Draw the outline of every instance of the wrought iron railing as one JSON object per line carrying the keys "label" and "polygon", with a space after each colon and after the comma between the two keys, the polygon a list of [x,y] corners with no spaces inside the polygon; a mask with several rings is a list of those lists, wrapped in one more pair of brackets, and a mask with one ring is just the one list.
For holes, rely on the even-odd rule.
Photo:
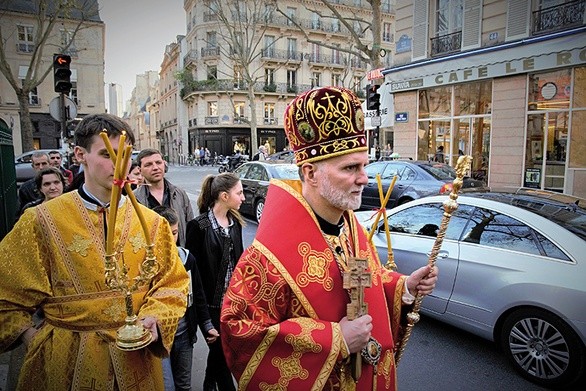
{"label": "wrought iron railing", "polygon": [[197,59],[197,54],[196,50],[192,49],[188,51],[188,52],[184,57],[183,61],[184,63],[185,68],[186,67],[192,63],[195,63]]}
{"label": "wrought iron railing", "polygon": [[532,34],[537,35],[567,29],[583,25],[584,23],[584,16],[586,4],[586,0],[577,0],[546,8],[533,12]]}
{"label": "wrought iron railing", "polygon": [[220,54],[220,47],[208,47],[204,48],[201,48],[201,57],[203,58],[208,57],[219,56]]}
{"label": "wrought iron railing", "polygon": [[459,51],[461,50],[462,31],[444,35],[436,37],[431,39],[431,56],[443,55]]}

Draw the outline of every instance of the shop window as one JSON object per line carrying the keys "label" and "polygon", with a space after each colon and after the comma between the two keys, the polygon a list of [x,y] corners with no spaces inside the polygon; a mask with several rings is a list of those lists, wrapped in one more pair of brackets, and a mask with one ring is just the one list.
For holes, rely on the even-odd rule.
{"label": "shop window", "polygon": [[490,114],[491,111],[492,81],[482,81],[482,82],[458,84],[454,86],[454,92],[455,96],[454,105],[454,116],[481,114]]}
{"label": "shop window", "polygon": [[529,76],[529,89],[528,108],[530,111],[539,110],[565,109],[569,108],[569,104],[571,91],[571,68],[558,71],[539,74],[534,74]]}
{"label": "shop window", "polygon": [[451,115],[451,87],[439,87],[420,91],[419,92],[419,118],[424,118],[443,117]]}

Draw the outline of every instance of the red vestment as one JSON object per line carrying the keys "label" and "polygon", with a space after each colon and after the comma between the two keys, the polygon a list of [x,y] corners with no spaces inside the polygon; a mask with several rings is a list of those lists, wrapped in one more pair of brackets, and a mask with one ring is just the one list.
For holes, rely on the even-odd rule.
{"label": "red vestment", "polygon": [[343,287],[340,269],[311,209],[300,193],[300,181],[289,182],[271,181],[262,219],[253,244],[244,252],[237,265],[225,296],[221,318],[221,331],[223,347],[228,365],[239,383],[239,390],[283,389],[300,390],[373,390],[373,382],[377,390],[396,390],[394,348],[400,325],[402,298],[405,276],[382,268],[374,247],[369,244],[366,233],[358,224],[351,210],[344,214],[347,223],[352,220],[354,229],[351,236],[358,244],[358,257],[368,259],[368,268],[372,273],[372,286],[365,289],[365,300],[368,304],[368,312],[374,318],[372,335],[382,346],[381,357],[375,372],[373,365],[363,362],[362,375],[357,384],[351,379],[347,348],[338,322],[345,316],[349,295]]}

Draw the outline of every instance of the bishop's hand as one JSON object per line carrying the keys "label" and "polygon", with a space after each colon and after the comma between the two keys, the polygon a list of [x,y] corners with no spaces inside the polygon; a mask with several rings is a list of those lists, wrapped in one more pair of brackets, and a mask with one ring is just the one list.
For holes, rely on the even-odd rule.
{"label": "bishop's hand", "polygon": [[414,295],[415,297],[418,293],[424,296],[430,294],[435,287],[437,281],[438,271],[437,265],[433,267],[427,266],[423,266],[412,273],[407,279],[407,286],[410,294]]}
{"label": "bishop's hand", "polygon": [[346,317],[342,318],[339,322],[344,339],[348,347],[350,353],[358,353],[366,345],[369,340],[373,326],[372,325],[372,318],[369,314],[358,317],[356,320],[350,320]]}

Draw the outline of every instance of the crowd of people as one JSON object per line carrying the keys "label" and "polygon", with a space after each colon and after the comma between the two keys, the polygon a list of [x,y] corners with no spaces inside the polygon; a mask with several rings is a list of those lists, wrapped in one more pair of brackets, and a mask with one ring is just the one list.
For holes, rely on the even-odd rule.
{"label": "crowd of people", "polygon": [[[135,138],[120,119],[108,114],[89,115],[80,122],[75,132],[76,174],[61,169],[61,160],[41,153],[31,156],[37,177],[20,187],[18,220],[11,232],[0,243],[0,267],[7,277],[0,280],[0,353],[25,343],[27,350],[17,389],[84,389],[126,390],[139,379],[143,390],[189,390],[196,381],[206,390],[285,389],[369,390],[396,389],[394,352],[415,294],[430,294],[437,280],[437,268],[424,267],[406,276],[382,268],[375,250],[351,211],[359,207],[361,189],[368,182],[364,169],[368,159],[362,110],[355,94],[345,88],[325,87],[303,93],[286,107],[285,131],[299,168],[300,181],[271,183],[255,241],[245,250],[242,238],[244,221],[238,211],[244,199],[242,183],[233,172],[205,177],[197,203],[198,215],[194,215],[187,193],[166,179],[167,166],[160,150],[143,149],[127,171],[127,181],[113,181],[114,169],[107,144],[100,134],[104,128],[116,154],[122,134],[130,146]],[[142,273],[146,242],[153,242],[158,268],[149,284],[131,295],[139,323],[152,334],[152,342],[139,350],[116,349],[116,330],[125,322],[125,296],[104,283],[104,259],[109,243],[131,279]],[[373,284],[363,293],[370,310],[356,319],[345,314],[351,298],[342,283],[354,257],[366,260]],[[190,378],[198,326],[209,348],[204,380]],[[128,183],[133,193],[121,196],[115,220],[110,217],[112,188]],[[362,377],[352,378],[351,357],[363,356]],[[268,152],[262,144],[255,160],[263,160]],[[114,244],[107,242],[109,230],[114,230]],[[136,209],[129,200],[133,194],[140,204]]]}

